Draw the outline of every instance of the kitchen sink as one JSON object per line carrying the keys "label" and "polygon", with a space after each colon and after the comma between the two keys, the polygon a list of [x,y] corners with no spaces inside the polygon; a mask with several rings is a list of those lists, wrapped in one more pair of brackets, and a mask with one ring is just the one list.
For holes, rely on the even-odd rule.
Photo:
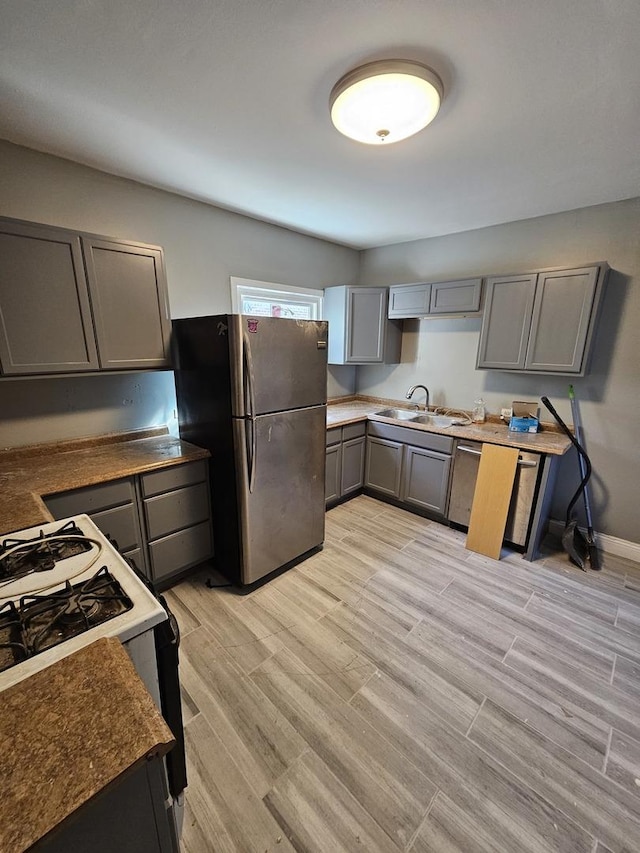
{"label": "kitchen sink", "polygon": [[398,420],[414,420],[416,416],[416,410],[412,410],[396,408],[391,408],[382,410],[375,413],[377,415]]}
{"label": "kitchen sink", "polygon": [[458,419],[448,416],[433,414],[420,414],[422,415],[414,416],[409,419],[411,422],[442,428],[448,427],[455,423]]}

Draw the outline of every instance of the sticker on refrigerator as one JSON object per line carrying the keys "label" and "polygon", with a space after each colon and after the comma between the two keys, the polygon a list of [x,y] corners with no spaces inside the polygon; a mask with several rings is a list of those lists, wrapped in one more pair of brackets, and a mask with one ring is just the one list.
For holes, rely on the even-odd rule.
{"label": "sticker on refrigerator", "polygon": [[257,333],[258,327],[258,319],[253,319],[249,318],[247,321],[247,328],[250,333]]}
{"label": "sticker on refrigerator", "polygon": [[228,327],[224,322],[220,321],[217,324],[217,330],[218,336],[225,336],[228,330]]}

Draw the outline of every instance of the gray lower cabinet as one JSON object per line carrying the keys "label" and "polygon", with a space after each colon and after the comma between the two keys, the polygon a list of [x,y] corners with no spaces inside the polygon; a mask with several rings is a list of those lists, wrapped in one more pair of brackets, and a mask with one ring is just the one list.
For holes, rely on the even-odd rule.
{"label": "gray lower cabinet", "polygon": [[368,426],[365,488],[378,496],[392,499],[411,509],[442,517],[446,515],[453,443],[452,439],[438,434],[380,423],[370,422]]}
{"label": "gray lower cabinet", "polygon": [[326,448],[325,479],[325,503],[330,504],[336,501],[340,498],[340,479],[342,452],[342,446],[340,442]]}
{"label": "gray lower cabinet", "polygon": [[477,359],[478,368],[575,375],[585,375],[598,312],[608,268],[606,263],[581,268],[548,270],[520,275],[495,277],[487,280],[485,305]]}
{"label": "gray lower cabinet", "polygon": [[138,569],[148,575],[145,553],[139,515],[135,477],[130,477],[85,487],[45,497],[45,504],[56,520],[83,513],[89,515],[96,525],[116,546],[126,556],[133,559]]}
{"label": "gray lower cabinet", "polygon": [[162,761],[156,758],[145,763],[98,794],[77,811],[58,828],[29,849],[42,853],[113,853],[116,849],[120,853],[176,853],[176,846],[173,840],[163,796]]}
{"label": "gray lower cabinet", "polygon": [[364,468],[366,445],[366,439],[364,434],[362,436],[343,441],[342,448],[342,455],[341,486],[340,492],[342,497],[358,491],[362,488],[364,479]]}
{"label": "gray lower cabinet", "polygon": [[327,430],[326,449],[325,482],[325,504],[330,505],[361,490],[364,482],[364,467],[366,443],[366,425],[364,422],[340,427],[333,427]]}
{"label": "gray lower cabinet", "polygon": [[157,583],[200,563],[212,556],[213,551],[212,542],[207,464],[204,460],[141,475],[140,479],[143,502],[144,523],[147,539],[151,578]]}
{"label": "gray lower cabinet", "polygon": [[209,497],[207,460],[198,460],[132,477],[82,488],[46,497],[45,502],[53,516],[60,519],[83,513],[88,514],[100,530],[155,584],[160,584],[211,557],[213,553]]}
{"label": "gray lower cabinet", "polygon": [[387,318],[388,289],[350,286],[340,286],[324,289],[324,318],[329,321],[328,364],[354,364],[399,363],[401,353],[401,327]]}
{"label": "gray lower cabinet", "polygon": [[29,375],[123,369],[169,368],[170,326],[163,252],[159,247],[91,235],[50,226],[0,218],[0,372],[4,375]]}
{"label": "gray lower cabinet", "polygon": [[442,516],[446,515],[448,489],[451,465],[451,456],[411,446],[406,446],[405,451],[401,498],[406,503],[437,514]]}
{"label": "gray lower cabinet", "polygon": [[476,314],[480,311],[482,288],[482,278],[475,278],[441,282],[394,285],[389,288],[389,307],[388,316],[395,319],[412,318],[426,318],[431,316],[465,314]]}
{"label": "gray lower cabinet", "polygon": [[380,438],[369,437],[367,444],[367,454],[365,480],[365,485],[382,494],[399,499],[401,494],[402,463],[404,451],[404,445],[396,441]]}

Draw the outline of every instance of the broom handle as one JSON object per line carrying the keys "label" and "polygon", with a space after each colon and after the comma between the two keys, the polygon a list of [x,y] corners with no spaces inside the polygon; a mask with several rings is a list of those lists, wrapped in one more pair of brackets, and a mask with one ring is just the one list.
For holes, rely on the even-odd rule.
{"label": "broom handle", "polygon": [[[581,443],[583,439],[581,420],[573,387],[570,383],[569,388],[569,396],[574,427],[578,441]],[[589,494],[585,483],[584,498],[585,514],[589,531],[591,535],[593,528]],[[586,468],[584,459],[582,453],[578,453],[581,476],[584,478]]]}
{"label": "broom handle", "polygon": [[587,455],[577,439],[566,424],[559,415],[547,397],[542,396],[541,401],[551,413],[558,424],[577,450],[580,461],[584,464],[584,473],[582,473],[582,463],[580,468],[582,477],[580,484],[578,486],[567,507],[566,514],[566,522],[569,522],[573,508],[580,497],[583,494],[591,475],[591,465]]}

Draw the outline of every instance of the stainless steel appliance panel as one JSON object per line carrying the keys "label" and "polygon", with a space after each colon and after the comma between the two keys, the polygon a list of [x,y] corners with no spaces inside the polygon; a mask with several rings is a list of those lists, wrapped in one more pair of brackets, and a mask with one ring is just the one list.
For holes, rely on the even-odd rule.
{"label": "stainless steel appliance panel", "polygon": [[328,325],[326,321],[297,320],[267,317],[255,318],[243,315],[225,315],[228,328],[232,382],[232,414],[237,417],[249,416],[325,404],[327,399],[327,345]]}
{"label": "stainless steel appliance panel", "polygon": [[[537,492],[540,469],[540,454],[520,451],[514,486],[505,531],[504,539],[520,546],[526,546],[532,510]],[[460,440],[456,446],[450,494],[448,520],[468,528],[482,448],[482,443]]]}
{"label": "stainless steel appliance panel", "polygon": [[318,406],[258,417],[254,419],[234,419],[234,441],[237,469],[239,473],[238,492],[242,556],[241,583],[250,584],[322,544],[324,537],[324,483],[326,406]]}

